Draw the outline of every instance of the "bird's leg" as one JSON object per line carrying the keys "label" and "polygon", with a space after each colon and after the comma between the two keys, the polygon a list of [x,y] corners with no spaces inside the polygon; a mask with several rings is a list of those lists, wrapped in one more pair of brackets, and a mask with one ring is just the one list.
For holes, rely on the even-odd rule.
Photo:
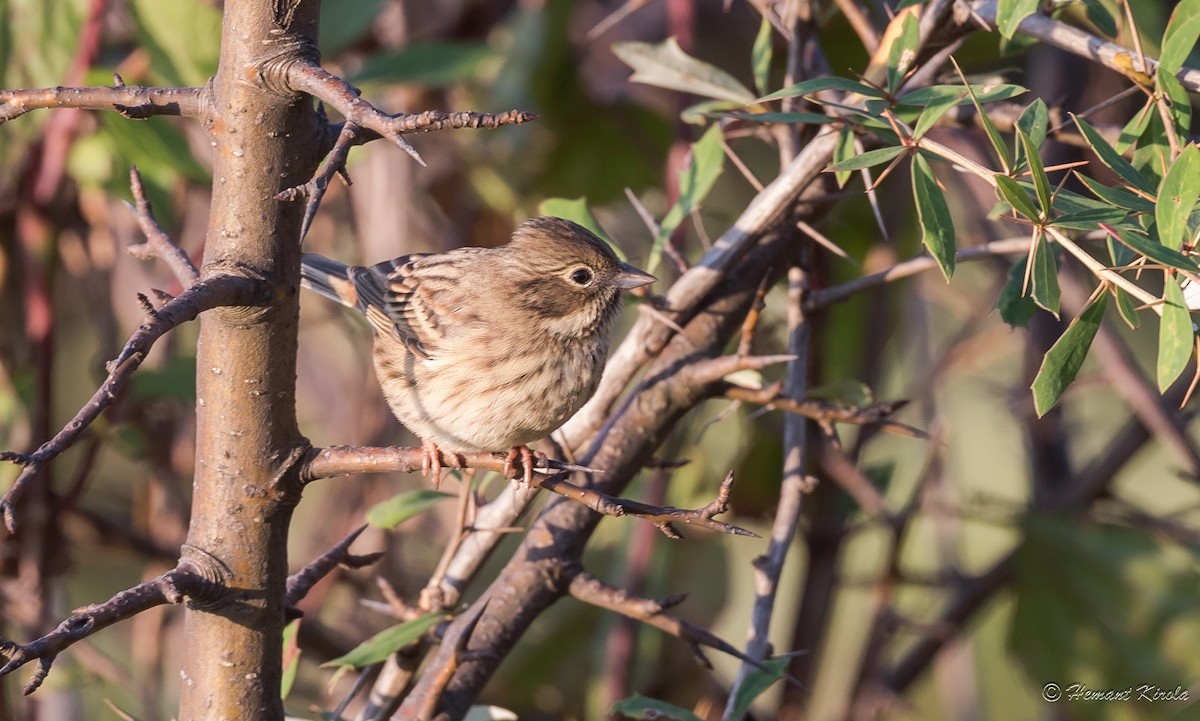
{"label": "bird's leg", "polygon": [[422,475],[428,480],[432,472],[432,480],[435,488],[440,489],[442,465],[441,451],[434,441],[422,440]]}
{"label": "bird's leg", "polygon": [[513,463],[519,456],[521,463],[523,470],[523,478],[526,488],[532,488],[533,462],[533,454],[527,445],[523,445],[512,447],[505,458],[503,470],[505,478],[510,477]]}

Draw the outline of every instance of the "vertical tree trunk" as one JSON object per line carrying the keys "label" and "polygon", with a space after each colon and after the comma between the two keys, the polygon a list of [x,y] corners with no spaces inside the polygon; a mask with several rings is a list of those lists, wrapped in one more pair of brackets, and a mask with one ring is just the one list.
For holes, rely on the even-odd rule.
{"label": "vertical tree trunk", "polygon": [[222,578],[230,590],[217,600],[192,602],[188,615],[179,719],[281,719],[280,678],[283,591],[287,575],[286,536],[292,509],[299,495],[294,476],[295,460],[305,447],[296,425],[294,400],[298,310],[300,205],[272,200],[278,190],[305,182],[315,167],[314,114],[310,103],[273,80],[297,53],[314,52],[319,4],[316,0],[226,0],[219,71],[212,84],[213,120],[210,130],[215,152],[213,198],[202,277],[231,273],[251,275],[263,281],[264,301],[260,307],[224,308],[202,316],[197,359],[197,444],[191,525],[183,557],[199,569]]}

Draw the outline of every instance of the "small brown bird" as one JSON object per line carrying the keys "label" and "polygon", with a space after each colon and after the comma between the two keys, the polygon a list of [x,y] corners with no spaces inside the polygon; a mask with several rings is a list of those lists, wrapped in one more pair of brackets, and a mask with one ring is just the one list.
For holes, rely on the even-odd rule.
{"label": "small brown bird", "polygon": [[456,453],[509,451],[505,474],[517,456],[522,458],[526,484],[531,484],[532,456],[526,444],[552,433],[587,401],[598,385],[609,348],[609,332],[620,307],[622,291],[652,283],[655,277],[619,261],[607,244],[578,224],[555,217],[537,217],[520,224],[509,243],[497,248],[465,247],[438,254],[413,254],[368,267],[350,266],[313,254],[303,255],[302,285],[365,314],[374,332],[374,364],[382,391],[396,418],[423,441],[425,472],[440,477],[440,450]]}

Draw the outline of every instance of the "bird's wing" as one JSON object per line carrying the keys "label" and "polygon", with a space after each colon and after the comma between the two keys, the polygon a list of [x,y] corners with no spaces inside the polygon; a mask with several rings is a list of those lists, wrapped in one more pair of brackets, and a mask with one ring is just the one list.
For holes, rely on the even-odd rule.
{"label": "bird's wing", "polygon": [[473,277],[479,255],[489,251],[473,247],[453,250],[446,253],[414,255],[379,264],[372,268],[381,276],[386,276],[382,308],[389,322],[393,324],[410,350],[424,358],[433,357],[449,337],[472,325],[474,320],[466,309],[478,304],[479,280]]}

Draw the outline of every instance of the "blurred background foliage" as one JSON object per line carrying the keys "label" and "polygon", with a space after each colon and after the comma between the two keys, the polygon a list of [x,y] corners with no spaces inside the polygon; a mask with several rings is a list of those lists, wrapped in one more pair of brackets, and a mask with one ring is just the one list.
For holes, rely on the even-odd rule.
{"label": "blurred background foliage", "polygon": [[[1154,441],[1115,461],[1112,482],[1084,514],[1026,513],[1060,479],[1103,460],[1130,413],[1091,360],[1059,409],[1036,421],[1027,387],[1043,353],[1064,326],[1042,313],[1025,329],[1009,328],[993,309],[1009,268],[1000,261],[963,267],[950,285],[934,273],[860,295],[816,317],[816,376],[836,399],[913,399],[898,419],[933,432],[932,442],[847,427],[841,439],[891,509],[920,506],[902,538],[853,502],[824,472],[780,593],[776,649],[817,638],[801,662],[806,689],[776,687],[755,706],[759,717],[846,719],[873,628],[881,618],[893,633],[876,661],[895,661],[928,633],[954,637],[887,719],[1039,718],[1148,719],[1169,717],[1165,704],[1045,704],[1044,683],[1114,689],[1145,683],[1200,692],[1197,468]],[[602,227],[634,263],[647,260],[653,239],[625,193],[661,219],[675,199],[687,148],[705,128],[679,120],[694,97],[629,82],[630,70],[609,49],[614,41],[678,39],[685,51],[754,87],[750,55],[761,19],[750,2],[652,1],[593,40],[587,33],[622,3],[596,0],[325,0],[321,26],[322,61],[390,112],[431,110],[536,111],[540,121],[519,127],[413,136],[428,168],[383,143],[354,150],[349,169],[354,185],[332,189],[307,241],[308,250],[359,262],[468,244],[496,245],[546,198],[586,198]],[[0,448],[32,449],[75,413],[141,315],[134,292],[180,289],[164,267],[123,253],[140,235],[127,209],[129,167],[140,168],[160,222],[196,259],[203,254],[210,162],[205,130],[175,119],[127,120],[113,114],[35,112],[0,127]],[[1,636],[20,639],[38,634],[77,606],[102,599],[168,566],[184,537],[191,472],[194,327],[161,343],[132,386],[82,443],[54,463],[47,479],[53,515],[5,542]],[[217,69],[221,4],[202,0],[0,0],[0,87],[98,83],[200,85]],[[636,692],[718,715],[736,663],[714,655],[715,671],[703,671],[677,641],[567,600],[542,617],[492,683],[484,699],[534,719],[601,717],[613,701]],[[172,718],[177,686],[179,613],[160,608],[73,647],[33,699],[21,700],[14,676],[0,683],[0,718],[116,718],[106,699],[141,719]],[[380,599],[376,574],[410,600],[426,582],[454,520],[448,503],[389,532],[370,530],[355,547],[388,550],[379,567],[326,579],[304,600],[299,675],[287,706],[307,719],[335,705],[350,681],[318,666],[395,621],[360,599]],[[688,593],[680,615],[739,645],[753,599],[751,562],[765,542],[696,532],[675,543],[634,519],[606,519],[590,548],[589,570],[646,597]],[[686,417],[659,455],[690,461],[675,473],[647,472],[626,495],[688,508],[705,504],[728,467],[737,470],[732,521],[766,533],[779,486],[781,417],[712,400]],[[306,295],[300,348],[299,405],[302,429],[315,444],[413,444],[385,408],[370,369],[367,329],[337,309]],[[1079,110],[1115,93],[1120,76],[1047,48],[980,34],[955,55],[968,73],[999,73],[1065,110]],[[908,187],[895,181],[878,189],[889,237],[882,237],[864,195],[854,191],[833,205],[820,229],[855,260],[819,257],[818,283],[832,286],[920,252]],[[315,483],[295,515],[290,553],[297,568],[362,522],[367,509],[401,491],[424,487],[417,476],[372,476]],[[700,213],[684,220],[674,239],[692,260],[735,219],[756,191],[728,162]],[[1013,234],[986,216],[994,201],[978,184],[942,174],[962,248]],[[930,628],[956,588],[1014,550],[1001,582],[963,628]],[[850,77],[865,66],[866,52],[832,2],[818,4],[822,44],[833,72]],[[742,128],[726,137],[731,150],[765,183],[778,171],[778,157],[759,132]],[[1148,54],[1154,52],[1173,3],[1144,0],[1131,4]],[[774,289],[756,343],[766,353],[784,348],[785,293]],[[958,127],[934,130],[940,140],[976,158],[983,154],[980,131]],[[1117,329],[1141,368],[1153,368],[1154,337]],[[816,637],[797,620],[820,592],[828,598]],[[1098,116],[1120,126],[1137,107],[1119,103]],[[776,35],[770,89],[781,83],[783,41]],[[1064,163],[1081,151],[1054,144]],[[675,274],[669,263],[659,271],[664,289]]]}

